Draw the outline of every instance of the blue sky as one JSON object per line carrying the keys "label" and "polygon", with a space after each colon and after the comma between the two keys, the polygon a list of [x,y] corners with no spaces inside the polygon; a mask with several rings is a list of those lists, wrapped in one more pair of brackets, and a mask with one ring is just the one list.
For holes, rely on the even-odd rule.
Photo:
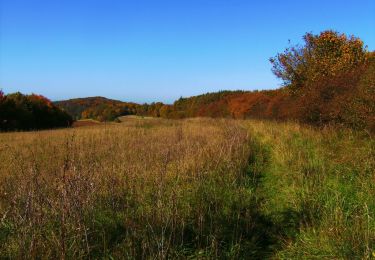
{"label": "blue sky", "polygon": [[306,32],[317,33],[326,29],[332,29],[360,37],[371,50],[375,49],[375,0],[290,1],[210,0],[26,0],[0,0],[0,87],[7,93],[17,91],[42,94],[53,100],[99,95],[122,100],[140,102],[164,101],[169,103],[182,96],[189,96],[213,91],[241,89],[245,90],[277,88],[280,83],[271,72],[268,59],[288,46],[288,39],[293,43],[300,43],[302,35]]}

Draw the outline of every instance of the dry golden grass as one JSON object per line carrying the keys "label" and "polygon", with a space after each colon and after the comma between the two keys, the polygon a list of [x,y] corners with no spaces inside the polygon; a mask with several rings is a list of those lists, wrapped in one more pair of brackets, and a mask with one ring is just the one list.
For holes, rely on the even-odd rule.
{"label": "dry golden grass", "polygon": [[[249,153],[248,134],[240,125],[232,121],[197,120],[175,121],[154,120],[150,122],[133,121],[129,123],[95,126],[76,129],[17,133],[5,133],[0,135],[1,150],[0,157],[2,164],[0,171],[0,216],[2,220],[1,257],[86,257],[90,256],[153,257],[163,258],[180,254],[193,254],[198,249],[219,255],[222,245],[222,238],[213,223],[219,221],[214,214],[228,208],[228,214],[232,214],[229,208],[233,203],[223,203],[225,191],[230,196],[241,196],[238,183],[243,179]],[[241,231],[233,229],[233,243],[239,242]],[[232,216],[223,215],[221,221]],[[189,247],[192,252],[182,252]],[[184,242],[189,246],[184,248]]]}
{"label": "dry golden grass", "polygon": [[96,120],[88,119],[81,119],[83,120],[78,120],[73,123],[72,126],[75,127],[91,126],[95,126],[96,125],[102,124],[102,123]]}

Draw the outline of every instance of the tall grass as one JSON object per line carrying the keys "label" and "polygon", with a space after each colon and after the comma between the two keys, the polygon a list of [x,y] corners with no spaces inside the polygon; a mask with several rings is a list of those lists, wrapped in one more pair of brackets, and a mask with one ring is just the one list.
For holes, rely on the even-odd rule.
{"label": "tall grass", "polygon": [[197,256],[202,257],[238,257],[247,253],[257,254],[259,245],[251,242],[256,225],[256,209],[252,186],[247,169],[250,153],[250,139],[246,130],[234,121],[190,120],[184,121],[150,121],[75,129],[24,133],[8,133],[0,135],[1,150],[0,187],[0,253],[0,257],[31,258],[86,258],[90,257],[137,258],[157,258]]}
{"label": "tall grass", "polygon": [[362,133],[327,128],[321,131],[291,123],[277,123],[258,121],[192,119],[188,120],[132,120],[117,124],[106,124],[81,128],[49,131],[0,134],[0,258],[58,258],[65,259],[88,258],[140,259],[193,258],[253,259],[275,258],[280,259],[300,258],[371,259],[375,253],[375,141]]}

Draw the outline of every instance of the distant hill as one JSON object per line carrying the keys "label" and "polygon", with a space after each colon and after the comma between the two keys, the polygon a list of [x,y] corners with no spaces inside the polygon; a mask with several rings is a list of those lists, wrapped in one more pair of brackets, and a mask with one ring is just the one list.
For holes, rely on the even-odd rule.
{"label": "distant hill", "polygon": [[97,96],[95,97],[79,98],[59,101],[55,101],[54,104],[59,107],[63,109],[72,116],[75,120],[81,119],[85,119],[89,118],[96,119],[100,121],[109,121],[113,120],[119,116],[133,114],[135,115],[138,104],[129,102],[125,102],[117,100],[110,99],[103,97]]}
{"label": "distant hill", "polygon": [[282,115],[275,114],[275,109],[279,109],[279,103],[283,101],[286,97],[285,93],[285,89],[279,89],[275,90],[253,91],[223,91],[212,93],[208,93],[201,95],[185,98],[181,98],[174,103],[168,116],[174,118],[195,117],[219,117],[242,118],[274,118]]}

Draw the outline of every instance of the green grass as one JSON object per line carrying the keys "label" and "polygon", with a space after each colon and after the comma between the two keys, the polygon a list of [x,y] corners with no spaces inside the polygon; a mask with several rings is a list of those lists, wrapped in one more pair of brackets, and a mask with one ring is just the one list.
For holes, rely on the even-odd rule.
{"label": "green grass", "polygon": [[264,198],[260,211],[270,218],[274,224],[279,226],[281,233],[284,237],[275,253],[275,258],[286,259],[294,258],[303,259],[373,259],[375,251],[375,142],[367,134],[343,130],[325,129],[321,131],[295,124],[289,124],[258,122],[249,123],[250,132],[258,137],[263,146],[269,147],[271,154],[268,167],[263,173],[262,186],[258,193]]}

